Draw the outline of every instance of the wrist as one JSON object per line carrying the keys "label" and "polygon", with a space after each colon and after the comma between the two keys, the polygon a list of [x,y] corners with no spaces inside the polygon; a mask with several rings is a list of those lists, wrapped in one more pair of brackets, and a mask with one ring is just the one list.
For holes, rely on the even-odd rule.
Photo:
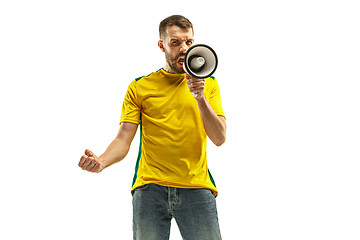
{"label": "wrist", "polygon": [[199,92],[197,97],[193,97],[197,100],[198,104],[199,102],[203,102],[207,100],[206,99],[203,93]]}
{"label": "wrist", "polygon": [[98,157],[98,160],[102,168],[103,169],[107,167],[108,167],[108,163],[104,157],[102,156],[104,155],[102,155]]}

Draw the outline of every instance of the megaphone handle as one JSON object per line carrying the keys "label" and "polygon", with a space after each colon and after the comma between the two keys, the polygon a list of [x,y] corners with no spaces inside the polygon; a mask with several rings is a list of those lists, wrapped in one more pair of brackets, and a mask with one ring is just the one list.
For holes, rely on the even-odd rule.
{"label": "megaphone handle", "polygon": [[195,96],[195,98],[199,96],[197,95],[200,93],[197,92],[193,92],[192,94],[194,98]]}

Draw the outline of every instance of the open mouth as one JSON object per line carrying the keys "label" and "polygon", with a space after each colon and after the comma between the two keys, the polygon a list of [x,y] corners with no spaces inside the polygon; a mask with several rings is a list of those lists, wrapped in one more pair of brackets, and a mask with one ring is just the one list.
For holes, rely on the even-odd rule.
{"label": "open mouth", "polygon": [[179,58],[178,61],[178,63],[182,66],[184,62],[184,58]]}

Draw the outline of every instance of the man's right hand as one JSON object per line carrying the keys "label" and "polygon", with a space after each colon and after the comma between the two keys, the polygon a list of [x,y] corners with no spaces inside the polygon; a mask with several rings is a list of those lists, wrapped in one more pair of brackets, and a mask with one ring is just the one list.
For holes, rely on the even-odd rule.
{"label": "man's right hand", "polygon": [[105,168],[110,166],[115,163],[120,161],[125,158],[130,148],[130,145],[136,133],[137,128],[138,124],[126,122],[122,122],[120,126],[118,133],[116,137],[109,146],[103,154],[98,158],[94,153],[89,150],[85,150],[85,154],[82,156],[78,165],[84,170],[91,172],[99,173]]}
{"label": "man's right hand", "polygon": [[86,148],[85,153],[81,158],[78,165],[81,168],[84,170],[91,172],[99,173],[100,172],[104,169],[104,165],[94,153],[87,149]]}

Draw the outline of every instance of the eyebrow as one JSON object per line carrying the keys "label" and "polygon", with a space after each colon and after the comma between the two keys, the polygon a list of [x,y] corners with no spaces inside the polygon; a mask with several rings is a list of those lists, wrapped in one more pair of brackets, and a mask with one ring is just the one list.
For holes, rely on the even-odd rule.
{"label": "eyebrow", "polygon": [[[170,38],[170,41],[174,41],[174,40],[178,41],[181,39],[174,37]],[[185,40],[187,41],[194,41],[194,39],[190,38],[190,39]]]}

